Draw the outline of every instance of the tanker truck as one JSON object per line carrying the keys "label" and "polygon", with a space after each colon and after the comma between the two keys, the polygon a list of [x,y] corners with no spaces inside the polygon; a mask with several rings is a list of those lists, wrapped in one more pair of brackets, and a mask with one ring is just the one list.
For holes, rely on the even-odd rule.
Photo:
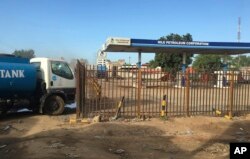
{"label": "tanker truck", "polygon": [[12,109],[17,110],[21,108],[26,108],[34,112],[52,115],[57,115],[61,114],[64,110],[65,104],[70,104],[74,102],[75,96],[75,79],[74,74],[67,63],[65,61],[48,58],[34,58],[30,59],[22,58],[7,54],[0,54],[0,115],[3,114]]}

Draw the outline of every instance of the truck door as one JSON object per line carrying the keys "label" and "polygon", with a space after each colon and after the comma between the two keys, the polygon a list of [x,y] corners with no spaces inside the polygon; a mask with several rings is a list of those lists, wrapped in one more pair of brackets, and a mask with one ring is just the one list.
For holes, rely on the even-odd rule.
{"label": "truck door", "polygon": [[63,61],[51,61],[51,69],[50,84],[50,88],[53,89],[60,89],[75,88],[75,82],[74,75],[71,70],[67,63]]}

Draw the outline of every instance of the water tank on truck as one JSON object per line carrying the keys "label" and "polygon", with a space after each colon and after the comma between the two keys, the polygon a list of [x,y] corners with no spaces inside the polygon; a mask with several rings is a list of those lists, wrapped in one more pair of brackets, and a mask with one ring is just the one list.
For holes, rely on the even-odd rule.
{"label": "water tank on truck", "polygon": [[8,99],[16,97],[23,97],[32,95],[34,93],[36,86],[36,78],[37,74],[35,66],[29,63],[29,59],[14,57],[9,56],[5,56],[4,58],[3,54],[0,58],[0,98],[8,98]]}

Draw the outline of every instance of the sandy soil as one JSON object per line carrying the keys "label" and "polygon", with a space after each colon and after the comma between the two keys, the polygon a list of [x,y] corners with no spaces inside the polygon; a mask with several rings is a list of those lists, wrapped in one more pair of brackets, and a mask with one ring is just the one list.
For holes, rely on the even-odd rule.
{"label": "sandy soil", "polygon": [[186,118],[172,118],[165,120],[154,118],[143,121],[135,119],[127,120],[121,119],[117,121],[86,124],[81,123],[77,124],[70,124],[68,120],[76,115],[68,114],[57,116],[35,115],[29,112],[22,112],[17,114],[11,114],[6,117],[0,119],[0,158],[3,159],[40,159],[44,158],[57,159],[77,158],[90,159],[153,159],[200,158],[207,159],[214,158],[218,159],[223,158],[229,158],[229,142],[250,142],[250,115],[239,117],[235,117],[232,121],[221,117],[207,117],[201,116]]}

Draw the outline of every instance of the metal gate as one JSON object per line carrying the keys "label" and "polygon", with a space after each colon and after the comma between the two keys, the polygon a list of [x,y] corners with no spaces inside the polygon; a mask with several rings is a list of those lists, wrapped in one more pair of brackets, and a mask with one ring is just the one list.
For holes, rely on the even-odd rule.
{"label": "metal gate", "polygon": [[[77,117],[92,117],[96,115],[100,115],[106,117],[114,116],[118,108],[120,102],[122,101],[121,112],[121,116],[125,117],[148,116],[152,117],[159,116],[162,108],[162,100],[164,95],[166,95],[166,110],[168,116],[212,115],[227,115],[232,116],[247,113],[250,111],[250,76],[249,72],[230,71],[205,72],[179,72],[169,73],[154,69],[139,69],[131,67],[127,67],[119,68],[115,67],[107,68],[99,68],[96,66],[84,65],[78,62],[76,71],[77,85]],[[124,96],[124,102],[122,99]]]}

